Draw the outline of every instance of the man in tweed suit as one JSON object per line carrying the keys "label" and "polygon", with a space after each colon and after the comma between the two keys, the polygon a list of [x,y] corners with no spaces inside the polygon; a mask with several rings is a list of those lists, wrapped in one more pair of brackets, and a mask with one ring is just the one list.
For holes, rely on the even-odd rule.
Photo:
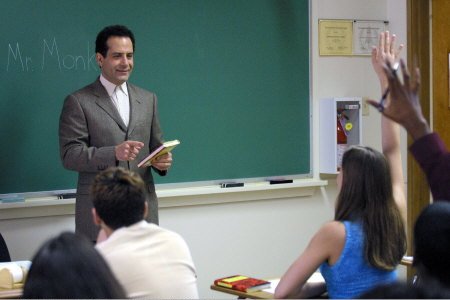
{"label": "man in tweed suit", "polygon": [[75,220],[77,233],[84,234],[94,242],[100,229],[92,221],[92,202],[89,197],[89,189],[92,182],[97,173],[112,166],[120,166],[140,174],[146,184],[149,191],[149,211],[152,212],[146,220],[158,224],[158,201],[156,196],[153,178],[151,171],[152,167],[160,175],[165,175],[172,163],[172,157],[170,153],[161,157],[149,168],[137,168],[137,163],[163,143],[162,133],[158,116],[156,95],[127,82],[134,65],[133,57],[135,41],[133,33],[126,27],[121,25],[107,26],[97,35],[96,44],[96,60],[101,70],[101,74],[96,81],[66,97],[60,117],[59,132],[60,155],[65,168],[79,172],[76,199],[76,211]]}

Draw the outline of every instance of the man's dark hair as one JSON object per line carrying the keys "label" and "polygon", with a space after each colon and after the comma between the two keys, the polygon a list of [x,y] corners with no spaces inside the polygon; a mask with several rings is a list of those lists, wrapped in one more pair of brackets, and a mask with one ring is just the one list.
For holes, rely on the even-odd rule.
{"label": "man's dark hair", "polygon": [[109,49],[107,43],[108,39],[113,36],[122,37],[128,37],[131,39],[133,47],[133,53],[135,49],[135,40],[134,35],[130,29],[123,25],[112,25],[106,27],[99,32],[96,39],[96,45],[95,52],[100,54],[104,57],[106,57],[108,49]]}
{"label": "man's dark hair", "polygon": [[141,177],[137,174],[119,167],[113,167],[99,173],[95,178],[91,188],[91,199],[98,215],[103,221],[108,226],[114,230],[123,227],[132,225],[144,219],[145,208],[145,204],[147,200],[147,193],[146,186]]}

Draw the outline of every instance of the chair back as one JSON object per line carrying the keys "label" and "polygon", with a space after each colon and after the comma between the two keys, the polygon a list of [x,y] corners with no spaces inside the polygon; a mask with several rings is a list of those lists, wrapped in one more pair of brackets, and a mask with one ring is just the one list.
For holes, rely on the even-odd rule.
{"label": "chair back", "polygon": [[0,232],[0,262],[11,262],[11,260],[8,248],[6,243],[3,237]]}

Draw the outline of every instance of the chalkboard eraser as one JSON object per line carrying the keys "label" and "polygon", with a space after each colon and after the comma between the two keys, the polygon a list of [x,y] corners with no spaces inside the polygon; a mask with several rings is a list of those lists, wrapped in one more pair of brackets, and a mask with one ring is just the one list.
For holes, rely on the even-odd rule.
{"label": "chalkboard eraser", "polygon": [[242,182],[228,182],[226,183],[221,183],[221,188],[240,187],[243,187],[244,185],[244,183]]}
{"label": "chalkboard eraser", "polygon": [[289,183],[293,183],[293,180],[291,179],[272,179],[274,180],[269,180],[269,182],[271,185],[276,184],[282,184]]}

